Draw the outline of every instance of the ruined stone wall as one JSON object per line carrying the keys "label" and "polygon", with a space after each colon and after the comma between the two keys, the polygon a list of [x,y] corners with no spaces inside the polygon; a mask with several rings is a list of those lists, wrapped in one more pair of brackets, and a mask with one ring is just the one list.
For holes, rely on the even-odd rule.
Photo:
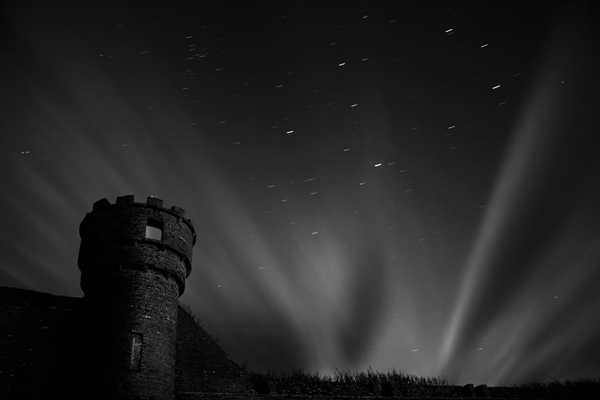
{"label": "ruined stone wall", "polygon": [[229,358],[223,349],[206,332],[185,309],[180,308],[177,330],[176,385],[176,392],[239,392],[247,390],[245,375],[245,371]]}
{"label": "ruined stone wall", "polygon": [[0,399],[44,399],[53,394],[60,393],[62,398],[75,398],[74,394],[83,386],[88,372],[82,363],[86,355],[86,348],[82,342],[82,324],[81,299],[59,296],[13,288],[0,288]]}
{"label": "ruined stone wall", "polygon": [[[0,399],[109,399],[103,391],[104,379],[101,359],[115,347],[105,335],[105,328],[97,329],[95,321],[105,321],[108,309],[98,310],[90,309],[86,299],[60,296],[20,289],[0,288]],[[177,319],[171,326],[175,331],[176,342],[165,341],[160,337],[151,338],[151,342],[174,347],[177,351],[154,349],[155,355],[148,348],[143,356],[153,358],[152,363],[173,362],[163,359],[164,354],[176,354],[172,372],[175,376],[176,392],[185,391],[221,392],[226,391],[240,392],[246,390],[243,370],[235,364],[211,337],[202,328],[187,311],[178,306]],[[146,306],[142,311],[155,316],[170,317],[170,306],[156,309],[166,298],[173,299],[173,294],[155,292],[155,288],[163,286],[152,281],[162,277],[149,273],[146,279],[135,278],[137,289],[128,292]],[[145,332],[161,332],[162,328],[154,329],[152,320],[148,318],[148,325],[142,328]],[[147,384],[145,375],[133,384]],[[154,296],[158,301],[146,302],[146,296]],[[176,285],[172,285],[170,291],[177,291]],[[114,307],[121,301],[116,300]]]}

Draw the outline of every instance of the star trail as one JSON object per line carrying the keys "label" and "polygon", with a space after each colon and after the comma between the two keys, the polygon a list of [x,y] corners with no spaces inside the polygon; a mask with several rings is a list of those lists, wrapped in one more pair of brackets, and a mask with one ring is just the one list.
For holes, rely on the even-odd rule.
{"label": "star trail", "polygon": [[191,274],[182,300],[235,360],[257,370],[334,372],[338,370],[400,370],[415,375],[447,377],[453,383],[513,384],[538,380],[588,378],[600,375],[600,280],[599,169],[594,142],[598,86],[591,10],[555,2],[542,6],[444,7],[353,3],[343,8],[305,3],[237,7],[210,5],[129,8],[122,6],[85,7],[4,5],[3,29],[8,44],[4,49],[0,157],[3,219],[0,231],[0,284],[80,297],[77,263],[78,225],[94,200],[132,193],[139,199],[152,195],[185,208],[198,233]]}

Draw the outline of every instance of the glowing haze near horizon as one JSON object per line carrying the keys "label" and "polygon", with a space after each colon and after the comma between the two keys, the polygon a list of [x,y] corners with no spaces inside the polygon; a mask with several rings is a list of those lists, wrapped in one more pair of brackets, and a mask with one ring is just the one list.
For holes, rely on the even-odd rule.
{"label": "glowing haze near horizon", "polygon": [[151,194],[185,208],[199,233],[191,273],[183,300],[234,359],[252,368],[279,370],[301,369],[330,373],[340,369],[399,370],[416,375],[442,375],[454,382],[505,384],[535,380],[597,377],[600,373],[600,235],[598,212],[598,163],[593,156],[591,111],[597,106],[595,77],[581,9],[372,9],[360,6],[339,10],[296,5],[269,9],[5,9],[11,41],[2,69],[9,82],[3,94],[1,161],[3,224],[0,234],[0,284],[73,296],[81,295],[77,268],[78,224],[96,199],[132,193],[141,201]]}

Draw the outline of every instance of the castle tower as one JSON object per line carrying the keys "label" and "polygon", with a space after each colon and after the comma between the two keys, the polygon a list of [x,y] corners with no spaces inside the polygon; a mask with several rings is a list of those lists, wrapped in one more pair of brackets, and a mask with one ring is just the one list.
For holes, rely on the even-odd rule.
{"label": "castle tower", "polygon": [[185,280],[191,271],[192,248],[195,243],[196,235],[190,220],[184,217],[184,210],[177,207],[165,208],[161,199],[149,197],[145,203],[136,203],[133,195],[118,197],[114,205],[104,198],[94,203],[93,210],[86,215],[80,226],[81,243],[78,262],[87,315],[84,330],[89,337],[86,348],[92,383],[94,387],[89,389],[99,398],[172,400],[175,396],[175,358],[178,299],[185,289]]}

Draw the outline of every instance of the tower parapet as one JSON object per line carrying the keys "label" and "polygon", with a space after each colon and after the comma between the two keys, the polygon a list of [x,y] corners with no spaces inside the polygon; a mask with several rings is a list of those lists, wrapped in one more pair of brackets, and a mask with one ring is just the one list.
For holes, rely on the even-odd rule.
{"label": "tower parapet", "polygon": [[78,262],[81,273],[81,286],[93,316],[91,326],[95,335],[104,336],[103,345],[97,346],[94,355],[101,385],[106,392],[102,394],[108,398],[139,399],[174,399],[174,383],[175,350],[178,298],[185,290],[185,280],[191,271],[192,248],[196,240],[195,230],[190,220],[186,218],[184,210],[178,207],[165,208],[161,199],[149,197],[145,203],[136,202],[133,195],[118,197],[114,205],[104,198],[94,203],[92,211],[87,214],[80,225],[81,243]]}

